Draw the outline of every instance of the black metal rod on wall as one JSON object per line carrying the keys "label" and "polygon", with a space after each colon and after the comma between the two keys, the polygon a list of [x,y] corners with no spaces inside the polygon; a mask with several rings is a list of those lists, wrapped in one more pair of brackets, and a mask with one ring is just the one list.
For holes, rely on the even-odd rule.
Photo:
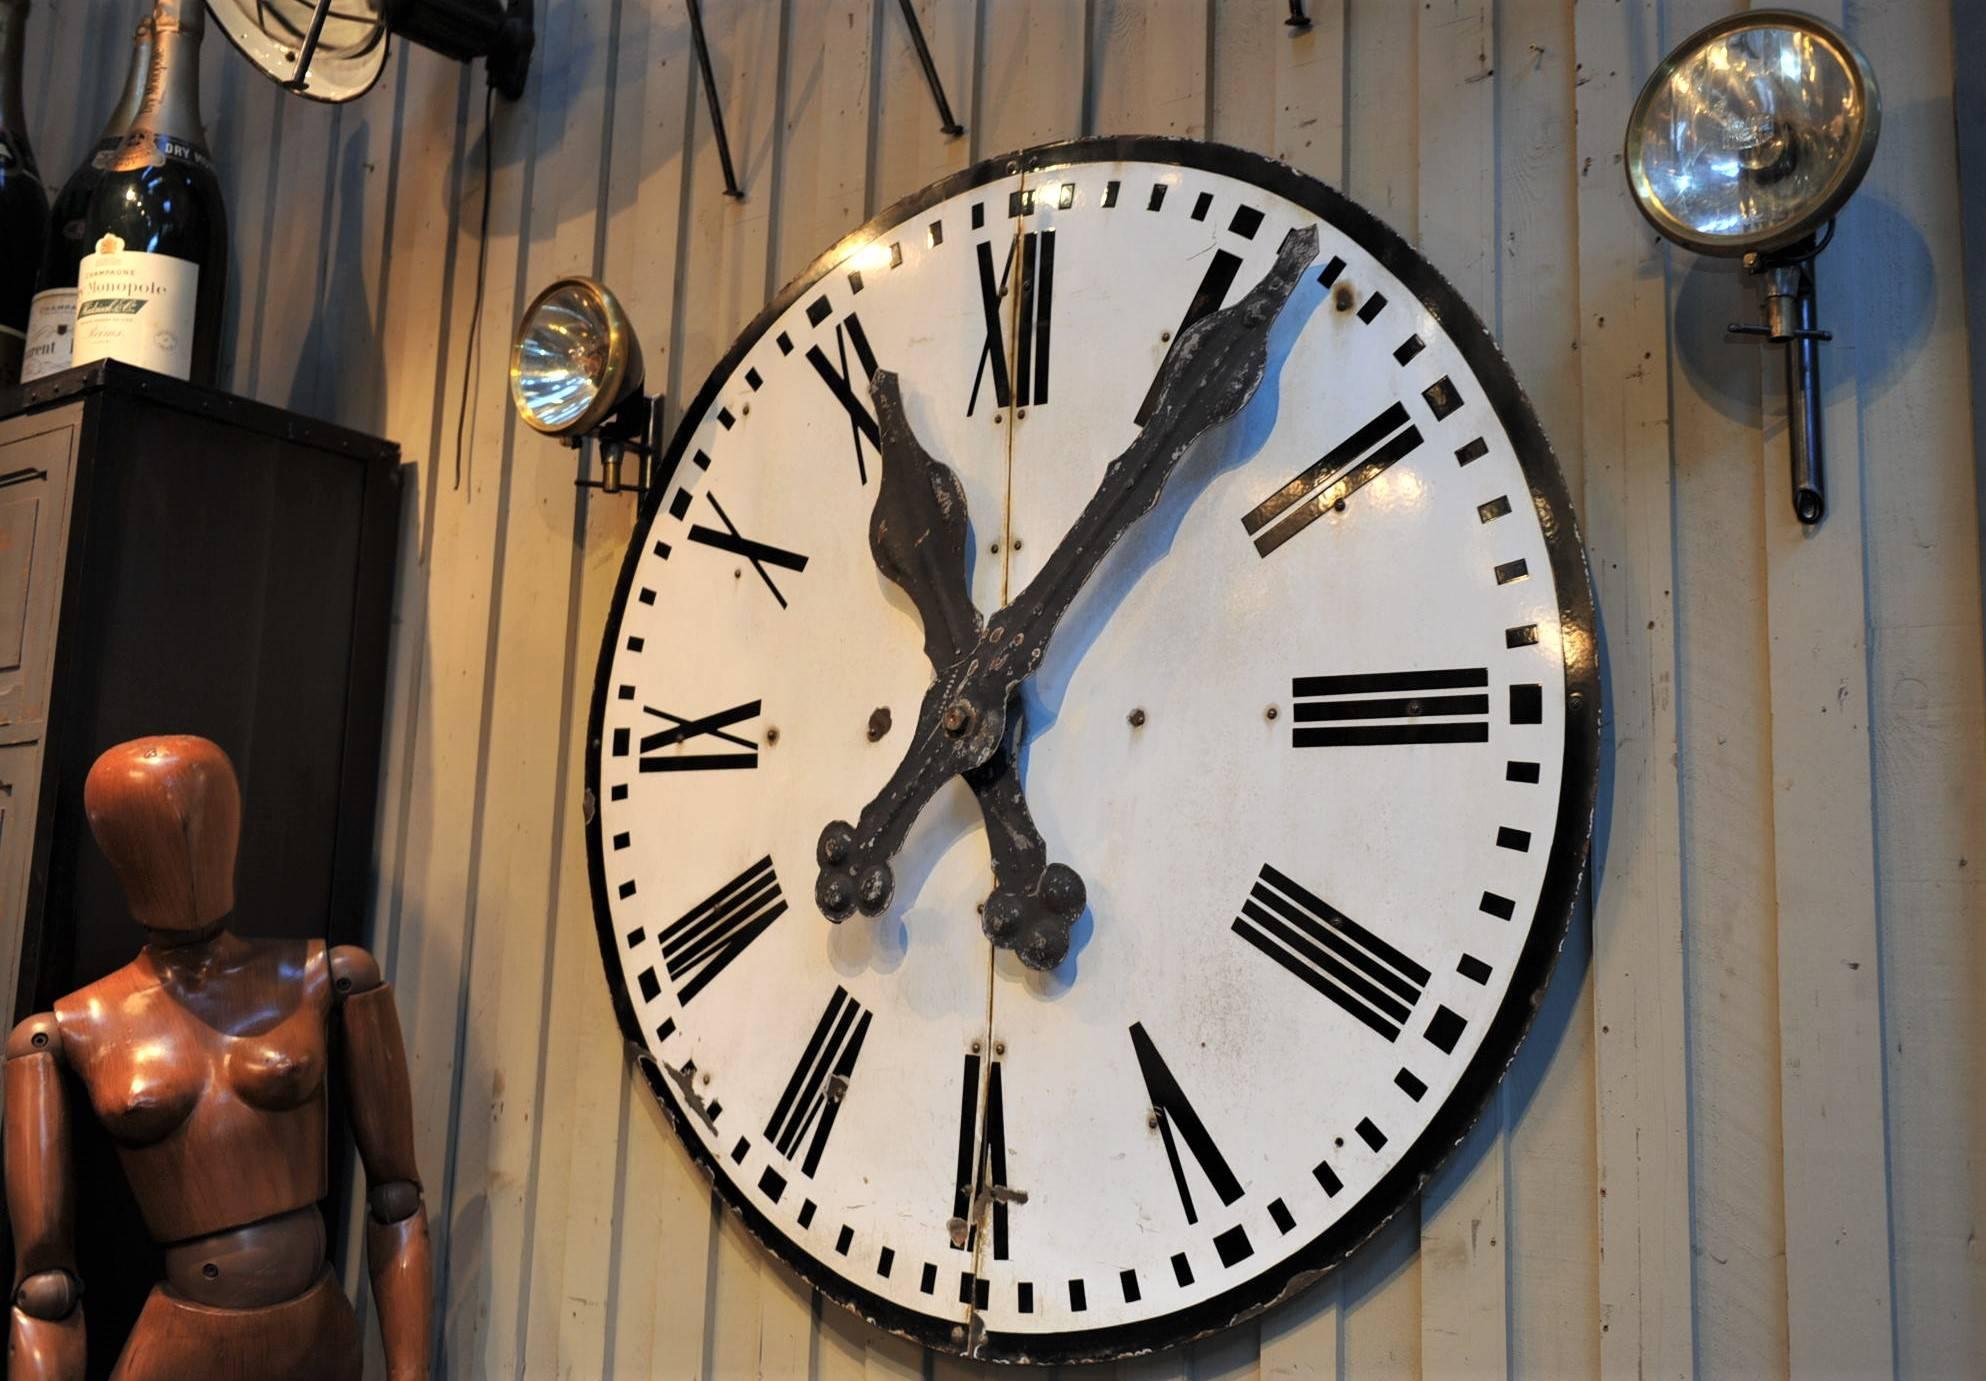
{"label": "black metal rod on wall", "polygon": [[702,80],[706,93],[709,112],[725,185],[725,196],[741,200],[744,194],[737,181],[729,147],[718,93],[714,81],[701,13],[700,0],[686,0],[693,40]]}
{"label": "black metal rod on wall", "polygon": [[899,0],[911,38],[941,119],[941,131],[949,137],[956,137],[964,133],[964,127],[957,122],[950,107],[927,42],[914,8],[913,0]]}

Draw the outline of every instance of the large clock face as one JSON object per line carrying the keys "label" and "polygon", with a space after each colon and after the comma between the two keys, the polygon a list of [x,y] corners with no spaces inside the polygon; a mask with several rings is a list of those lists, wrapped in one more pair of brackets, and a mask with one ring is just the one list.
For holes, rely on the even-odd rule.
{"label": "large clock face", "polygon": [[[689,408],[672,448],[673,475],[638,528],[608,626],[592,717],[589,845],[603,954],[620,1017],[680,1137],[759,1238],[836,1299],[933,1346],[1004,1359],[1068,1360],[1163,1346],[1225,1324],[1340,1259],[1407,1197],[1473,1118],[1520,1037],[1562,934],[1585,853],[1596,781],[1597,695],[1590,592],[1562,482],[1529,409],[1478,321],[1401,240],[1327,188],[1267,160],[1202,144],[1122,139],[1055,146],[979,166],[898,205],[825,256],[750,327]],[[1242,412],[1203,436],[1080,592],[1022,697],[1024,790],[1047,847],[1088,885],[1067,959],[1040,973],[982,937],[989,843],[972,790],[953,777],[908,830],[884,912],[830,925],[815,902],[816,845],[827,822],[855,818],[909,749],[932,670],[913,602],[879,571],[868,540],[882,464],[870,376],[895,370],[917,440],[958,475],[971,521],[969,592],[986,616],[1024,591],[1152,411],[1156,380],[1182,330],[1260,282],[1289,230],[1316,226],[1320,251],[1270,329],[1265,378]]]}

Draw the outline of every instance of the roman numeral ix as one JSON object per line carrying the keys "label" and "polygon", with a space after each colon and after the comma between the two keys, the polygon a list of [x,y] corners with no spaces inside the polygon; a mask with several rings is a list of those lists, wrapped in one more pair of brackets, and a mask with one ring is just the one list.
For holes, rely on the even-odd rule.
{"label": "roman numeral ix", "polygon": [[[995,407],[1043,405],[1049,401],[1051,329],[1053,302],[1055,231],[1024,232],[1014,237],[996,283],[991,242],[981,241],[976,250],[985,335],[966,412],[972,416],[989,371]],[[1021,267],[1016,319],[1016,345],[1013,377],[1010,383],[1001,304],[1017,253]]]}
{"label": "roman numeral ix", "polygon": [[837,985],[765,1128],[765,1136],[781,1156],[791,1161],[805,1149],[799,1168],[808,1176],[814,1175],[847,1091],[872,1015]]}
{"label": "roman numeral ix", "polygon": [[[858,316],[850,311],[844,322],[836,322],[835,333],[838,363],[831,362],[819,344],[810,345],[805,356],[848,416],[859,481],[866,486],[866,463],[862,443],[864,437],[880,453],[879,426],[866,401],[867,383],[877,371],[877,361]],[[852,382],[848,354],[852,345],[863,379],[859,394]]]}
{"label": "roman numeral ix", "polygon": [[1395,1041],[1431,977],[1428,970],[1266,863],[1233,925],[1234,933],[1389,1041]]}
{"label": "roman numeral ix", "polygon": [[672,981],[679,984],[677,999],[685,1005],[718,975],[786,910],[769,855],[758,861],[670,925],[657,938],[663,963]]}
{"label": "roman numeral ix", "polygon": [[[729,731],[731,726],[760,715],[761,702],[757,700],[693,719],[644,705],[644,713],[667,722],[671,726],[645,735],[639,741],[639,771],[644,772],[750,769],[757,767],[758,744]],[[706,752],[664,752],[679,745],[690,747],[698,739],[709,739],[715,742],[693,746],[715,748],[718,741],[736,746],[732,749]],[[626,727],[614,730],[613,756],[628,756],[631,733]]]}
{"label": "roman numeral ix", "polygon": [[1477,743],[1489,740],[1488,673],[1484,667],[1293,678],[1294,715],[1293,744],[1297,748],[1413,744]]}
{"label": "roman numeral ix", "polygon": [[1244,529],[1252,536],[1259,555],[1265,558],[1329,510],[1333,509],[1421,444],[1421,434],[1410,422],[1405,405],[1395,402],[1243,517]]}
{"label": "roman numeral ix", "polygon": [[1231,1205],[1242,1196],[1242,1188],[1198,1114],[1140,1023],[1133,1023],[1129,1032],[1188,1225],[1198,1221],[1178,1145],[1182,1140],[1223,1205]]}

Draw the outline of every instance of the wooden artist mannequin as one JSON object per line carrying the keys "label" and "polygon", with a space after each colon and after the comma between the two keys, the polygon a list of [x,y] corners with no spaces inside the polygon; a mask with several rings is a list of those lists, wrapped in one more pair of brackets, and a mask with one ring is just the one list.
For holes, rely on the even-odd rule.
{"label": "wooden artist mannequin", "polygon": [[252,941],[228,932],[241,804],[232,764],[214,743],[174,735],[127,742],[100,756],[85,782],[85,813],[148,939],[135,961],[18,1025],[6,1044],[6,1193],[17,1239],[8,1354],[9,1381],[79,1381],[84,1374],[84,1325],[73,1247],[75,1194],[61,1071],[73,1071],[114,1142],[151,1234],[164,1248],[167,1279],[153,1290],[115,1368],[116,1381],[203,1377],[219,1381],[349,1381],[362,1371],[357,1320],[328,1267],[320,1199],[327,1193],[326,1066],[333,1015],[342,1022],[342,1077],[369,1186],[366,1247],[390,1377],[426,1378],[432,1291],[426,1218],[414,1157],[409,1082],[392,993],[367,951],[310,941]]}

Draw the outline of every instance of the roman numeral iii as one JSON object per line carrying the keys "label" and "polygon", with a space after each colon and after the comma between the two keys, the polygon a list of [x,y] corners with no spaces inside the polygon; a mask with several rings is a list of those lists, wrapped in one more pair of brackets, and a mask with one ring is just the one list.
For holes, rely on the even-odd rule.
{"label": "roman numeral iii", "polygon": [[1242,1188],[1208,1130],[1140,1022],[1131,1025],[1129,1032],[1188,1225],[1198,1221],[1179,1148],[1182,1141],[1223,1205],[1231,1205],[1242,1196]]}
{"label": "roman numeral iii", "polygon": [[1245,515],[1242,522],[1261,556],[1265,558],[1321,516],[1351,496],[1421,444],[1421,434],[1411,423],[1404,404],[1394,403]]}
{"label": "roman numeral iii", "polygon": [[1233,924],[1232,932],[1390,1042],[1396,1040],[1431,977],[1426,968],[1352,920],[1267,863]]}
{"label": "roman numeral iii", "polygon": [[1456,668],[1293,678],[1294,715],[1293,744],[1297,748],[1417,744],[1480,743],[1489,740],[1488,674],[1486,668]]}
{"label": "roman numeral iii", "polygon": [[666,928],[657,939],[665,970],[678,986],[677,999],[686,1005],[787,910],[769,855],[759,860]]}
{"label": "roman numeral iii", "polygon": [[871,1013],[837,985],[765,1128],[765,1137],[782,1157],[798,1162],[802,1172],[810,1177],[815,1173],[846,1093],[870,1024]]}

